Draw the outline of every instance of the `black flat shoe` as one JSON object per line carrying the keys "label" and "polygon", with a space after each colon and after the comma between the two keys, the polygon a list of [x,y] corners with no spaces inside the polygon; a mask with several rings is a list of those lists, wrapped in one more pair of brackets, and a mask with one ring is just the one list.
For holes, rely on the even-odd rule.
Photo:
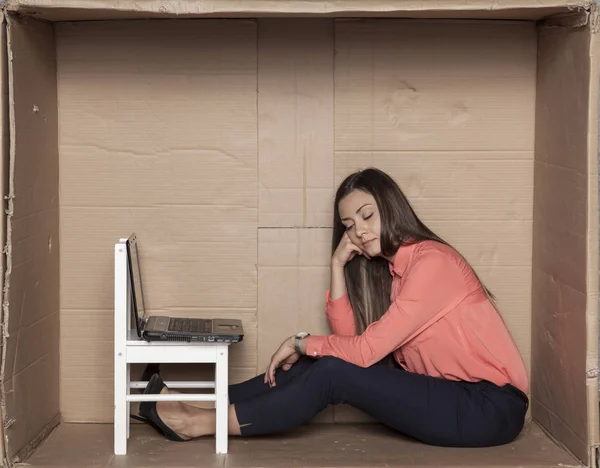
{"label": "black flat shoe", "polygon": [[[165,436],[168,440],[180,442],[185,442],[192,439],[184,439],[178,435],[163,422],[158,415],[156,407],[156,401],[150,401],[146,402],[140,402],[139,411],[140,416],[136,416],[132,415],[131,417],[135,419],[143,422],[151,426],[160,433]],[[163,381],[159,374],[154,374],[150,379],[143,393],[146,394],[159,394],[165,386]]]}
{"label": "black flat shoe", "polygon": [[160,376],[160,365],[155,363],[151,363],[146,366],[140,380],[147,382],[149,381],[151,377],[155,374],[159,374]]}

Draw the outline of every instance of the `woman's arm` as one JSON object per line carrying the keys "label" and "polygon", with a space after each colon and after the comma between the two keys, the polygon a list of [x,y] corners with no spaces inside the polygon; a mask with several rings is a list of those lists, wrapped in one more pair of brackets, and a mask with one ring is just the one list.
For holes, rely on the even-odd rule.
{"label": "woman's arm", "polygon": [[365,254],[359,247],[353,244],[346,231],[342,237],[332,257],[331,264],[331,273],[330,288],[327,293],[326,298],[326,313],[331,329],[335,335],[346,336],[356,336],[356,331],[355,320],[351,304],[348,297],[344,273],[345,264],[353,259],[357,254],[361,255]]}
{"label": "woman's arm", "polygon": [[330,355],[363,367],[371,366],[416,336],[433,323],[455,307],[465,295],[465,284],[462,272],[452,259],[439,250],[425,249],[417,254],[415,263],[407,273],[406,279],[399,294],[381,319],[373,323],[359,336],[342,336],[338,334],[327,336],[310,336],[302,342],[302,349],[309,355],[315,357]]}
{"label": "woman's arm", "polygon": [[326,295],[326,314],[333,334],[343,336],[356,336],[356,329],[354,316],[350,301],[347,293],[344,274],[344,267],[340,267],[332,264],[330,288]]}
{"label": "woman's arm", "polygon": [[329,298],[333,301],[341,298],[347,293],[343,266],[338,266],[332,262],[331,273],[330,287]]}

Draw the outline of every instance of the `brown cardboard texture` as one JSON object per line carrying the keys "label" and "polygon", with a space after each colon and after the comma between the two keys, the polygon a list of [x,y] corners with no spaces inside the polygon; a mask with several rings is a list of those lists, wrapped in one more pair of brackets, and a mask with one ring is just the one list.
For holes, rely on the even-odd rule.
{"label": "brown cardboard texture", "polygon": [[551,16],[585,9],[591,2],[584,0],[505,0],[501,2],[494,0],[429,0],[425,2],[418,0],[338,0],[324,2],[319,0],[304,0],[300,2],[285,0],[252,0],[248,1],[228,0],[207,0],[200,2],[193,0],[146,0],[142,2],[135,0],[7,0],[8,10],[31,15],[43,20],[56,21],[157,18],[215,17],[286,17],[290,16],[353,17],[451,18],[458,19],[504,19],[537,20]]}
{"label": "brown cardboard texture", "polygon": [[35,468],[126,467],[152,467],[219,468],[223,467],[242,468],[252,467],[271,468],[332,467],[347,468],[427,467],[512,468],[516,467],[531,468],[574,468],[582,466],[547,437],[537,425],[526,426],[522,437],[508,447],[502,446],[479,450],[452,449],[427,446],[409,439],[399,438],[397,434],[380,425],[366,424],[321,424],[317,427],[305,426],[296,431],[274,437],[262,437],[251,439],[231,438],[229,454],[225,457],[214,454],[214,443],[197,443],[175,444],[157,436],[153,430],[144,425],[136,425],[129,440],[129,451],[126,457],[112,457],[112,426],[104,424],[60,424],[44,444],[28,461],[29,465],[21,468]]}
{"label": "brown cardboard texture", "polygon": [[8,192],[6,267],[3,304],[4,333],[2,373],[4,424],[7,456],[19,458],[28,452],[29,444],[51,429],[58,422],[59,410],[59,235],[57,96],[54,33],[52,25],[28,19],[11,18],[8,29],[10,115],[10,168]]}
{"label": "brown cardboard texture", "polygon": [[[299,455],[293,466],[518,466],[595,465],[600,434],[598,416],[598,180],[598,16],[593,2],[550,1],[508,2],[435,0],[256,2],[8,0],[2,45],[8,59],[0,63],[4,99],[0,148],[6,148],[0,178],[7,204],[4,225],[1,403],[5,466],[26,460],[34,466],[197,466],[200,454],[208,466],[282,466],[284,455]],[[430,448],[370,424],[374,419],[346,405],[329,408],[312,419],[321,424],[276,437],[232,441],[229,455],[217,458],[211,437],[172,446],[138,423],[133,428],[127,457],[112,456],[113,382],[113,245],[134,231],[138,234],[148,312],[195,317],[240,317],[247,332],[243,343],[231,347],[230,381],[236,383],[261,373],[281,340],[299,331],[329,334],[324,308],[330,272],[333,199],[336,187],[349,172],[369,166],[379,167],[394,176],[424,221],[465,255],[498,299],[500,312],[516,341],[531,377],[531,409],[524,432],[513,444],[488,450]],[[164,366],[165,377],[181,379],[211,375],[207,366]],[[60,427],[38,448],[59,421]],[[75,455],[71,447],[88,447]]]}
{"label": "brown cardboard texture", "polygon": [[61,241],[72,247],[61,252],[61,306],[64,318],[61,327],[61,412],[66,421],[112,421],[112,356],[110,352],[113,328],[111,282],[113,259],[103,253],[123,229],[138,232],[147,303],[151,313],[236,315],[244,319],[249,337],[235,366],[256,368],[257,240],[256,27],[252,21],[222,22],[211,21],[199,29],[193,22],[58,24],[57,37],[61,140]]}
{"label": "brown cardboard texture", "polygon": [[331,182],[333,177],[334,133],[333,117],[334,87],[333,77],[334,63],[334,29],[331,20],[261,20],[258,41],[258,132],[260,153],[259,164],[259,228],[295,226],[300,227],[327,227],[331,224],[333,188]]}
{"label": "brown cardboard texture", "polygon": [[[591,434],[597,434],[597,424],[594,420],[598,404],[590,405],[590,392],[597,398],[596,367],[588,368],[593,362],[597,363],[597,346],[592,350],[585,339],[587,327],[593,327],[598,320],[588,315],[589,301],[597,301],[597,256],[589,257],[590,249],[595,252],[598,245],[589,245],[589,236],[596,236],[597,222],[588,219],[588,209],[597,210],[597,164],[574,156],[595,148],[588,136],[590,125],[587,107],[595,93],[591,93],[591,74],[593,70],[590,60],[591,32],[586,29],[541,28],[539,39],[538,105],[536,115],[536,147],[534,192],[532,329],[533,359],[538,365],[533,368],[532,385],[532,413],[562,442],[580,456],[585,453]],[[579,416],[589,404],[589,419]],[[567,122],[562,119],[561,114],[573,116]],[[581,268],[587,257],[589,261],[588,268]],[[570,94],[563,93],[563,89],[570,89]]]}

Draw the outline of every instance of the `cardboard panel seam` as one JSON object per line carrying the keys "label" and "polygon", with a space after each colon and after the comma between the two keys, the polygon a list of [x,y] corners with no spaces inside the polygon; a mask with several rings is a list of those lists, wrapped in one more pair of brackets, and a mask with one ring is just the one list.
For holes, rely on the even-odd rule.
{"label": "cardboard panel seam", "polygon": [[[448,149],[422,149],[417,148],[413,149],[336,149],[336,153],[362,154],[362,153],[385,154],[418,154],[425,153],[438,154],[461,155],[465,154],[468,155],[481,153],[490,154],[516,154],[531,155],[533,154],[533,150],[506,149],[496,150],[489,148],[473,149],[471,148],[462,150]],[[498,158],[498,159],[510,161],[513,160],[522,160],[522,158]],[[493,158],[486,157],[480,159],[488,161],[495,159]]]}
{"label": "cardboard panel seam", "polygon": [[11,379],[6,382],[10,382],[13,378],[17,377],[22,373],[26,372],[29,369],[37,364],[41,361],[48,357],[52,353],[50,352],[44,354],[40,357],[22,369],[12,375]]}

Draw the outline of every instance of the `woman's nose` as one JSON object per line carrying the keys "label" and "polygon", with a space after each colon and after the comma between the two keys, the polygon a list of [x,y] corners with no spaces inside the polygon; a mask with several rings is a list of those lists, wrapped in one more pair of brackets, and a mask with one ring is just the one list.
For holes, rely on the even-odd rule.
{"label": "woman's nose", "polygon": [[366,228],[365,224],[361,222],[362,223],[357,223],[356,228],[356,233],[358,237],[362,237],[366,232]]}

